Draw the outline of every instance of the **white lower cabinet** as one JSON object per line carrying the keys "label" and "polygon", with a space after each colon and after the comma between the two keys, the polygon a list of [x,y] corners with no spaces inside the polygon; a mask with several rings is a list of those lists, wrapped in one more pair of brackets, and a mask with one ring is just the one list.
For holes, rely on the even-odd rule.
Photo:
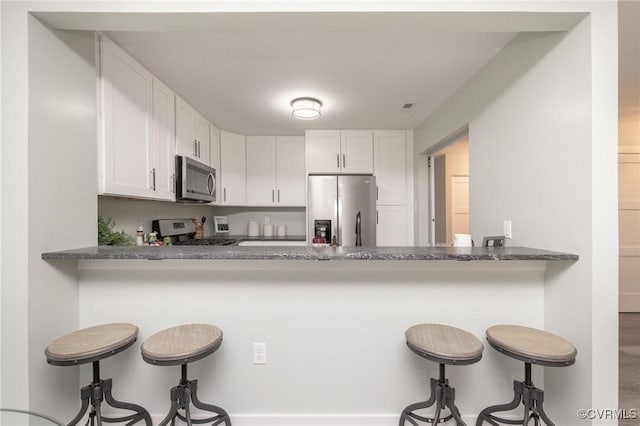
{"label": "white lower cabinet", "polygon": [[106,37],[101,35],[100,59],[101,134],[98,153],[99,175],[99,194],[167,200],[173,200],[173,163],[175,152],[174,127],[174,96],[173,92],[130,56]]}
{"label": "white lower cabinet", "polygon": [[220,165],[219,180],[221,183],[220,205],[226,205],[241,206],[246,205],[246,149],[245,136],[227,131],[220,131]]}
{"label": "white lower cabinet", "polygon": [[405,206],[377,206],[376,246],[406,246],[411,245],[407,234],[408,230],[407,212]]}

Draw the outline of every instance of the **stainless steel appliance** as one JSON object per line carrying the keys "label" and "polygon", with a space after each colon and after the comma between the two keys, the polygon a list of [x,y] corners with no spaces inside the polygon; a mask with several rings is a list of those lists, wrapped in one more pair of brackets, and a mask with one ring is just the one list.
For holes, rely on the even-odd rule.
{"label": "stainless steel appliance", "polygon": [[174,245],[238,245],[238,240],[232,238],[228,238],[217,236],[212,236],[199,239],[195,239],[196,228],[193,219],[161,219],[152,221],[152,230],[158,233],[158,238],[171,237]]}
{"label": "stainless steel appliance", "polygon": [[322,236],[327,244],[331,243],[333,237],[335,236],[339,245],[348,246],[354,246],[359,245],[372,247],[376,245],[376,184],[375,177],[370,175],[310,175],[308,181],[309,218],[308,229],[310,243],[316,235]]}
{"label": "stainless steel appliance", "polygon": [[206,165],[185,156],[176,156],[176,201],[203,202],[212,202],[216,201],[216,170]]}

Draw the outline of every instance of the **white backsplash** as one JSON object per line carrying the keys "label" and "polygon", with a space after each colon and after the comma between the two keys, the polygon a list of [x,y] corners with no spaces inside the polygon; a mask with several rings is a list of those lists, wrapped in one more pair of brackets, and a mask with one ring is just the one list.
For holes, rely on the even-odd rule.
{"label": "white backsplash", "polygon": [[204,215],[207,219],[204,229],[205,236],[213,234],[213,217],[217,215],[227,215],[229,221],[230,235],[246,235],[248,222],[254,220],[260,224],[260,232],[262,236],[262,226],[266,217],[270,217],[271,223],[275,225],[287,225],[287,235],[306,235],[306,213],[304,208],[280,208],[230,207],[208,206],[167,202],[99,196],[98,201],[98,214],[104,216],[112,218],[116,223],[114,230],[119,231],[123,230],[131,236],[135,236],[139,223],[143,225],[145,233],[151,232],[151,223],[153,219],[190,218],[200,218]]}
{"label": "white backsplash", "polygon": [[287,225],[287,235],[292,236],[306,235],[306,210],[303,208],[271,208],[249,207],[213,207],[213,215],[224,215],[228,216],[230,230],[230,234],[237,235],[246,235],[249,221],[257,221],[260,225],[260,235],[263,233],[262,226],[265,221],[265,217],[269,217],[271,222],[274,226],[274,235],[277,225]]}

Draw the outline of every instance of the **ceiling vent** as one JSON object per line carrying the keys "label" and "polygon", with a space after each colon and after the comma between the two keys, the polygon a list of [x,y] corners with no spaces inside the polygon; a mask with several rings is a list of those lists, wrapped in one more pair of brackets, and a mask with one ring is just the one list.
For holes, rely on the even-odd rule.
{"label": "ceiling vent", "polygon": [[404,103],[400,108],[398,112],[402,113],[407,112],[408,112],[413,109],[413,108],[415,105],[415,103]]}

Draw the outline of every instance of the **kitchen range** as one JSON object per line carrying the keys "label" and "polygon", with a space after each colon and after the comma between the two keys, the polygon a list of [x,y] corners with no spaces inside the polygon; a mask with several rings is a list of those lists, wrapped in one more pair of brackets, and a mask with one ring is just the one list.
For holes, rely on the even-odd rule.
{"label": "kitchen range", "polygon": [[[217,235],[201,238],[195,238],[196,234],[196,222],[192,219],[161,219],[152,221],[152,230],[158,233],[158,238],[161,239],[168,237],[172,238],[173,245],[214,245],[219,246],[238,245],[239,241],[236,239]],[[206,218],[202,216],[201,224],[206,223]]]}

